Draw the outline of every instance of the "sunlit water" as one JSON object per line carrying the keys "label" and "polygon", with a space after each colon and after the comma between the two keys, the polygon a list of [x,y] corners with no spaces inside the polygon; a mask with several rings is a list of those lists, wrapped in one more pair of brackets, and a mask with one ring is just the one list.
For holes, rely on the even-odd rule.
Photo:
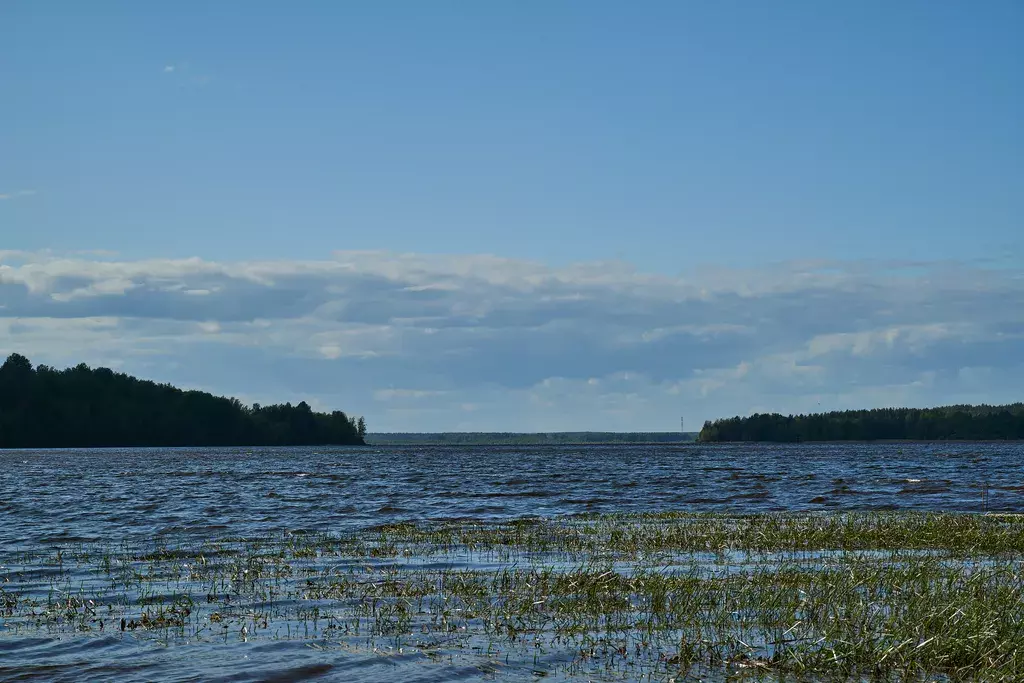
{"label": "sunlit water", "polygon": [[[748,512],[904,509],[955,511],[1024,511],[1024,444],[770,445],[704,446],[694,445],[551,447],[438,447],[37,451],[0,451],[0,566],[15,564],[17,553],[86,544],[195,543],[300,531],[353,532],[398,521],[490,520],[589,513],[679,510]],[[108,681],[493,680],[494,669],[470,659],[435,662],[417,654],[325,647],[304,640],[228,639],[198,643],[155,642],[118,631],[52,634],[11,630],[0,615],[0,680]],[[499,679],[532,678],[530,667],[499,671]]]}

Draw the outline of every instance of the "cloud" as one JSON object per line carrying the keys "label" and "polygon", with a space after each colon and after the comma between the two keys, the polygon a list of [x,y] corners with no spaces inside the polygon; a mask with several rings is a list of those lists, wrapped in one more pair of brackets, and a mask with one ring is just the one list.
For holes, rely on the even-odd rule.
{"label": "cloud", "polygon": [[211,74],[198,72],[187,63],[183,62],[175,64],[168,64],[163,67],[162,71],[172,82],[176,83],[180,86],[199,87],[204,87],[210,84],[214,80]]}
{"label": "cloud", "polygon": [[386,402],[393,401],[415,401],[443,396],[447,392],[438,391],[411,389],[393,389],[383,389],[375,391],[373,395],[374,400]]}
{"label": "cloud", "polygon": [[145,376],[270,401],[303,397],[367,416],[373,429],[674,429],[681,413],[694,428],[705,418],[763,410],[795,411],[882,405],[1018,400],[1024,373],[1024,278],[1018,268],[975,263],[801,262],[751,270],[705,268],[679,277],[640,272],[625,263],[583,263],[561,268],[489,255],[435,256],[381,252],[338,252],[330,260],[222,262],[199,259],[124,260],[113,255],[0,252],[0,352],[19,351],[46,363],[114,363]]}
{"label": "cloud", "polygon": [[3,193],[0,193],[0,201],[5,201],[34,195],[37,191],[30,189],[22,189]]}

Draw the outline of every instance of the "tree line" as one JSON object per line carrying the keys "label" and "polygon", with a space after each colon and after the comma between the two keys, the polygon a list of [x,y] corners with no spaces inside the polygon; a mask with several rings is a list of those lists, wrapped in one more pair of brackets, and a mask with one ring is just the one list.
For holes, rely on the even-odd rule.
{"label": "tree line", "polygon": [[755,414],[748,417],[735,417],[706,422],[698,437],[701,442],[750,441],[785,442],[820,441],[918,440],[1003,440],[1024,439],[1024,402],[1001,406],[979,405],[958,405],[923,409],[909,408],[889,408],[870,410],[840,411],[807,415]]}
{"label": "tree line", "polygon": [[173,386],[140,379],[105,368],[91,368],[84,363],[61,371],[45,365],[35,366],[23,355],[11,354],[0,368],[0,448],[189,446],[330,445],[364,444],[365,420],[351,418],[341,411],[329,413],[315,412],[304,401],[296,405],[246,406],[236,399],[217,396],[201,391],[186,391]]}

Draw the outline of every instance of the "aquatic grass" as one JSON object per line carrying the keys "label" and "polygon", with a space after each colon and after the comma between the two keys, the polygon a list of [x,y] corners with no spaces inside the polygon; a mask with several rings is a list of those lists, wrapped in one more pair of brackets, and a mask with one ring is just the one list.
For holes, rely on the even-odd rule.
{"label": "aquatic grass", "polygon": [[1024,550],[1024,518],[990,515],[919,513],[848,513],[835,515],[819,514],[765,514],[746,516],[707,514],[674,513],[654,515],[621,515],[577,518],[558,522],[534,520],[499,525],[457,524],[418,526],[409,523],[378,528],[371,556],[395,556],[404,551],[414,555],[455,552],[500,553],[505,549],[522,552],[630,556],[639,553],[674,552],[757,552],[908,549],[937,550],[965,554],[980,553],[997,554]]}
{"label": "aquatic grass", "polygon": [[1024,678],[1024,522],[1019,517],[885,512],[826,515],[616,515],[498,523],[398,524],[346,535],[292,533],[200,544],[104,545],[11,550],[0,559],[0,635],[116,633],[168,643],[300,637],[319,647],[365,648],[369,651],[419,653],[429,662],[457,658],[564,678],[767,678],[903,680],[943,676],[951,680],[1010,680]]}

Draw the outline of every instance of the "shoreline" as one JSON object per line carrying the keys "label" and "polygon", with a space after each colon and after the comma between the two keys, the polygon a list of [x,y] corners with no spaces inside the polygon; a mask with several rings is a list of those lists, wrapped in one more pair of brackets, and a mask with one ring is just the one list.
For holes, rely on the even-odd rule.
{"label": "shoreline", "polygon": [[828,445],[851,444],[873,445],[902,444],[943,444],[1000,443],[1015,444],[1024,443],[1024,439],[935,439],[931,440],[923,439],[879,439],[877,440],[859,440],[787,441],[700,441],[694,442],[702,445],[729,444],[764,444],[787,445]]}

